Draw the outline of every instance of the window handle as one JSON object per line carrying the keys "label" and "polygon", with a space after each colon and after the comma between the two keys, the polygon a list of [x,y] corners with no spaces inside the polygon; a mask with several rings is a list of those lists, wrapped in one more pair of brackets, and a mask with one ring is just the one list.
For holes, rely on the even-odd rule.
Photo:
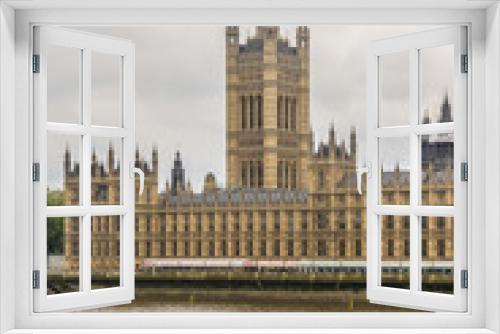
{"label": "window handle", "polygon": [[133,178],[134,178],[136,173],[137,174],[139,175],[139,194],[140,196],[143,192],[144,188],[144,182],[145,176],[143,171],[139,168],[135,167],[135,162],[131,162],[130,165],[130,177]]}
{"label": "window handle", "polygon": [[367,177],[371,177],[371,164],[372,163],[368,162],[363,167],[359,167],[356,169],[357,179],[357,190],[360,195],[362,194],[362,175],[366,173],[367,175]]}

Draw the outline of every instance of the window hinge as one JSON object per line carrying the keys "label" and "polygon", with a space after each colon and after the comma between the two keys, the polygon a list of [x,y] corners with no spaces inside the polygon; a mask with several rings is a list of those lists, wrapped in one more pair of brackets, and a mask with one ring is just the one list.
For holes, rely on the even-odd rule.
{"label": "window hinge", "polygon": [[461,165],[461,181],[468,181],[468,163],[464,162],[462,162]]}
{"label": "window hinge", "polygon": [[36,182],[40,181],[40,164],[38,163],[33,163],[32,170],[32,176],[33,182]]}
{"label": "window hinge", "polygon": [[32,58],[32,72],[35,73],[39,73],[40,71],[40,55],[34,54]]}
{"label": "window hinge", "polygon": [[40,271],[38,270],[33,270],[32,277],[32,288],[35,289],[40,289]]}
{"label": "window hinge", "polygon": [[461,56],[461,72],[464,73],[468,73],[468,55],[465,54]]}
{"label": "window hinge", "polygon": [[468,288],[468,270],[462,270],[461,273],[461,288],[466,289]]}

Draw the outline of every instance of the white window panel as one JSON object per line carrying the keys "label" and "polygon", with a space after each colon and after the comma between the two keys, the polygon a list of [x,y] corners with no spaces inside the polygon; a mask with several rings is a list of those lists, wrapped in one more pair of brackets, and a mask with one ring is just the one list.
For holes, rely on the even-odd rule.
{"label": "white window panel", "polygon": [[[461,284],[462,271],[467,270],[467,182],[461,180],[461,164],[467,162],[466,132],[467,94],[467,74],[463,67],[463,56],[467,54],[467,27],[457,26],[448,28],[442,28],[373,42],[370,48],[368,67],[367,164],[372,169],[368,176],[367,195],[367,264],[367,297],[371,302],[434,311],[467,311],[467,291]],[[440,137],[450,138],[445,145],[451,145],[453,158],[448,158],[453,162],[449,178],[453,189],[451,199],[447,198],[427,200],[424,196],[424,179],[422,166],[428,152],[421,147],[426,139]],[[423,219],[427,230],[429,218],[451,221],[453,239],[452,258],[445,261],[427,261],[422,255]],[[408,258],[393,261],[389,260],[382,248],[386,247],[392,254],[395,242],[391,240],[389,246],[383,244],[383,223],[389,217],[409,217],[410,224],[409,239],[403,243],[409,248]],[[397,173],[407,173],[403,186],[408,186],[409,199],[395,203],[385,199],[381,200],[385,185],[382,179],[382,171],[385,167],[386,160],[392,161],[397,167]],[[423,287],[423,274],[421,269],[425,266],[437,266],[453,272],[453,289],[451,293],[431,292]],[[438,76],[449,65],[449,101],[442,102],[439,119],[431,115],[432,110],[426,109],[428,95],[441,88],[434,82],[428,82],[429,77]],[[383,283],[383,268],[398,267],[410,281],[402,285],[390,287]],[[437,59],[427,58],[430,51],[443,47],[449,50],[447,63]],[[437,253],[444,250],[444,242],[432,249]],[[387,59],[392,59],[394,67],[388,71]],[[392,86],[385,81],[392,75]],[[429,76],[429,66],[435,72]],[[394,94],[400,94],[399,99],[394,99]],[[437,146],[444,143],[436,139]],[[425,258],[428,251],[425,245]]]}
{"label": "white window panel", "polygon": [[[39,163],[39,181],[34,182],[34,271],[39,273],[39,288],[34,289],[34,312],[81,309],[128,303],[134,298],[134,175],[132,171],[134,166],[134,46],[130,41],[78,31],[42,26],[34,29],[34,55],[39,56],[39,72],[34,74],[34,161]],[[104,248],[112,256],[119,256],[119,266],[108,270],[120,276],[115,285],[100,284],[95,288],[94,269],[106,270],[101,263],[92,264],[93,221],[100,228],[102,222],[111,226],[116,234],[116,242]],[[97,144],[116,142],[115,162],[108,162],[107,170],[116,172],[118,194],[103,193],[104,201],[96,202],[92,185],[92,160]],[[47,202],[47,190],[54,182],[50,167],[61,165],[63,160],[68,164],[63,167],[71,170],[77,180],[73,186],[73,198],[65,199],[56,205]],[[73,256],[73,262],[59,259],[60,273],[71,273],[78,278],[71,286],[62,284],[56,288],[49,288],[50,274],[48,267],[58,256],[50,256],[55,246],[48,244],[48,234],[56,230],[61,233],[60,238],[71,238],[71,242],[60,242],[58,250],[62,257]],[[96,54],[104,60],[112,59],[114,63],[113,94],[108,94],[110,84],[106,82],[106,65],[98,67]],[[54,83],[50,77],[52,71],[64,71],[64,82]],[[100,110],[93,112],[94,94],[100,94]],[[112,122],[108,121],[104,105],[113,105]],[[64,144],[64,158],[59,161],[54,156],[54,147],[59,147],[59,158]],[[60,176],[58,181],[64,184],[64,177]],[[100,77],[99,82],[95,80],[96,73]],[[92,116],[99,118],[96,122],[92,121]],[[67,144],[59,143],[67,138]],[[71,149],[68,142],[74,143]]]}

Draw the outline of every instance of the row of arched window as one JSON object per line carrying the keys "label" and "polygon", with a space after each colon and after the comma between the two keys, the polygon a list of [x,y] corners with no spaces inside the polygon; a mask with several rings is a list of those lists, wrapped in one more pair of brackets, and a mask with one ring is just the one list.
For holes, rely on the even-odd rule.
{"label": "row of arched window", "polygon": [[[241,124],[242,129],[263,129],[263,99],[261,95],[251,95],[249,96],[240,96]],[[297,102],[296,97],[286,96],[278,96],[277,105],[277,129],[296,130],[297,122]]]}
{"label": "row of arched window", "polygon": [[277,128],[279,129],[296,130],[296,109],[297,105],[295,97],[285,96],[278,96],[277,115]]}
{"label": "row of arched window", "polygon": [[263,162],[259,160],[260,161],[241,161],[241,177],[242,187],[257,188],[263,188],[264,179]]}
{"label": "row of arched window", "polygon": [[296,161],[292,161],[280,160],[277,166],[277,187],[279,188],[296,189],[297,185],[297,166]]}
{"label": "row of arched window", "polygon": [[242,129],[262,129],[263,125],[263,100],[261,95],[254,96],[253,95],[249,96],[240,96],[241,110],[241,125]]}
{"label": "row of arched window", "polygon": [[[277,257],[282,256],[328,256],[328,240],[322,239],[316,241],[304,239],[294,247],[294,240],[283,240],[277,239],[271,240],[261,239],[256,242],[252,239],[248,239],[244,244],[238,240],[234,240],[230,248],[228,240],[222,240],[216,244],[215,240],[177,241],[155,241],[159,247],[153,248],[153,241],[147,241],[143,242],[144,249],[139,247],[139,240],[135,244],[135,255],[143,257],[161,257],[170,256],[193,257],[199,257],[206,256],[210,257],[219,256],[225,257],[226,256],[236,257],[245,256],[273,256]],[[342,238],[337,245],[337,252],[339,256],[346,256],[346,242]],[[361,256],[361,239],[356,239],[356,252],[355,256]],[[167,256],[167,247],[170,249]],[[334,245],[329,245],[333,249]],[[282,250],[282,242],[284,246]]]}

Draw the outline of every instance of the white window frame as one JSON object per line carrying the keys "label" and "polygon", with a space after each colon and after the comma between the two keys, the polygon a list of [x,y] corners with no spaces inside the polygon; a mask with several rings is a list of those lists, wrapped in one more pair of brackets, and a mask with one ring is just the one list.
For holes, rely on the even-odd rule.
{"label": "white window frame", "polygon": [[[367,297],[371,302],[406,307],[410,305],[418,309],[440,311],[444,310],[463,312],[467,310],[467,290],[461,286],[462,270],[467,270],[467,181],[461,180],[461,163],[467,163],[467,88],[468,74],[462,71],[462,56],[467,54],[467,26],[452,26],[398,36],[372,42],[369,49],[367,71],[368,101],[367,124],[367,160],[372,169],[368,175],[367,186]],[[451,104],[453,108],[453,122],[422,124],[420,118],[421,78],[421,63],[419,52],[423,49],[451,45],[453,48],[453,92]],[[454,249],[453,256],[453,294],[434,293],[421,290],[422,261],[421,256],[421,226],[420,218],[425,216],[434,217],[454,217],[453,228]],[[454,205],[446,206],[422,205],[421,200],[421,161],[420,136],[429,134],[452,134],[454,145],[453,151],[454,167],[453,173]],[[408,88],[409,92],[408,125],[392,126],[384,126],[380,124],[380,81],[379,60],[382,56],[404,52],[408,54]],[[381,286],[382,250],[382,228],[381,217],[388,215],[410,217],[410,254],[408,263],[410,284],[408,289]],[[381,181],[380,140],[388,138],[404,138],[408,140],[408,149],[410,173],[410,202],[406,205],[389,205],[380,203]]]}
{"label": "white window frame", "polygon": [[[33,75],[34,93],[34,142],[33,146],[34,162],[39,164],[39,181],[33,184],[34,204],[34,269],[39,272],[39,288],[34,289],[34,312],[59,311],[128,303],[134,298],[135,263],[134,254],[135,187],[133,171],[129,173],[129,168],[134,168],[135,137],[134,133],[135,61],[133,44],[127,40],[57,27],[35,26],[33,39],[34,53],[39,56],[39,72]],[[48,61],[48,51],[51,45],[80,50],[80,90],[81,122],[77,124],[50,122],[47,117],[48,93]],[[53,217],[79,217],[79,291],[75,292],[47,295],[47,219]],[[79,205],[65,206],[47,206],[47,134],[62,134],[80,137],[80,146]],[[120,116],[121,124],[114,127],[93,125],[92,116],[92,56],[94,52],[120,57],[120,83],[121,87]],[[120,274],[119,286],[92,290],[91,285],[92,216],[119,216]],[[120,203],[116,205],[92,205],[91,200],[91,177],[92,139],[97,138],[119,139],[121,143],[118,158],[121,164],[120,173]]]}
{"label": "white window frame", "polygon": [[[0,247],[0,331],[28,328],[35,329],[54,329],[95,328],[266,328],[357,328],[358,332],[375,333],[374,328],[386,328],[381,331],[387,333],[391,327],[394,332],[421,333],[425,327],[434,332],[461,333],[491,333],[500,331],[499,249],[500,231],[496,223],[500,217],[499,203],[500,197],[498,170],[500,166],[498,147],[500,143],[498,110],[500,105],[500,12],[497,4],[459,1],[407,1],[403,6],[418,7],[422,9],[401,9],[401,3],[388,1],[361,1],[350,5],[341,1],[333,3],[318,0],[303,4],[288,4],[276,2],[272,8],[260,1],[242,2],[232,8],[222,1],[214,0],[212,5],[188,2],[183,5],[177,1],[169,5],[175,8],[151,9],[162,5],[153,1],[140,4],[132,1],[114,2],[78,2],[77,6],[115,6],[115,10],[75,9],[57,10],[58,1],[50,2],[51,10],[34,10],[36,6],[44,6],[43,1],[23,2],[12,1],[0,5],[0,130],[0,183],[1,242]],[[33,314],[32,309],[31,270],[31,225],[33,212],[29,209],[32,190],[30,169],[32,153],[30,143],[32,139],[30,54],[31,26],[38,23],[49,24],[220,24],[377,24],[413,23],[418,24],[469,24],[471,28],[470,52],[471,60],[471,87],[469,91],[469,104],[468,129],[471,136],[468,146],[470,157],[470,182],[468,211],[471,233],[468,237],[471,268],[468,295],[468,311],[464,313],[447,313],[425,314],[420,313],[388,314],[381,313],[327,314],[296,313],[292,314],[152,314]],[[488,6],[488,11],[462,9]],[[32,10],[15,12],[10,5]],[[151,7],[143,10],[119,8],[127,6],[135,7]],[[7,185],[15,185],[15,196],[7,189]],[[485,255],[490,266],[485,266]],[[491,155],[486,163],[486,153]],[[12,67],[15,58],[15,74]],[[59,6],[66,6],[62,1]]]}

